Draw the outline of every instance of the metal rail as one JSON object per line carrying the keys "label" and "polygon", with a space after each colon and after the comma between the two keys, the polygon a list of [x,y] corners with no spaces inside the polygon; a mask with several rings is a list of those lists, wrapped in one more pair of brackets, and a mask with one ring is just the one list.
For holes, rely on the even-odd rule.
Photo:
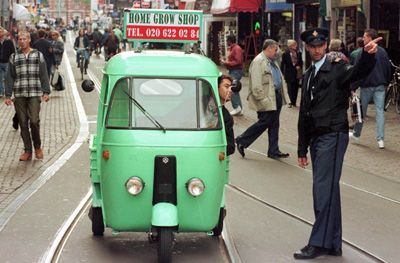
{"label": "metal rail", "polygon": [[[290,212],[289,211],[272,204],[266,201],[247,191],[242,188],[232,184],[228,184],[228,187],[234,191],[247,197],[257,202],[278,212],[290,217],[307,225],[311,226],[314,224],[313,223],[305,219],[300,216]],[[386,263],[387,261],[372,253],[352,242],[348,240],[344,239],[342,239],[345,244],[362,253],[374,260],[378,262]]]}

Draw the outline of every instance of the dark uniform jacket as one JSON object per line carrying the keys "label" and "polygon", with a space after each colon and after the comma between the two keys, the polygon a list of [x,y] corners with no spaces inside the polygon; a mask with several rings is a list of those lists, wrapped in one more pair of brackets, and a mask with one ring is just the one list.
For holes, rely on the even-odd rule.
{"label": "dark uniform jacket", "polygon": [[227,144],[227,154],[228,156],[234,153],[235,151],[234,131],[233,130],[234,121],[228,110],[223,106],[222,109],[223,116],[224,120],[226,136]]}
{"label": "dark uniform jacket", "polygon": [[310,142],[313,137],[332,132],[348,132],[348,123],[347,110],[349,106],[348,100],[350,95],[350,83],[366,77],[371,71],[375,64],[375,56],[363,51],[360,60],[353,66],[341,60],[329,61],[327,58],[317,74],[313,92],[313,99],[311,100],[307,87],[311,71],[310,67],[305,73],[303,81],[298,127],[299,138],[298,141],[298,157],[305,157],[307,153]]}

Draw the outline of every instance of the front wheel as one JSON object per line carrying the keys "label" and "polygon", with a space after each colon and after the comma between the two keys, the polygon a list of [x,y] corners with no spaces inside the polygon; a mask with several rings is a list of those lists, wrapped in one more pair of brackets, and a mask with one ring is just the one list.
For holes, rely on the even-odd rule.
{"label": "front wheel", "polygon": [[158,229],[159,233],[158,254],[158,262],[161,263],[170,263],[172,260],[173,237],[173,228],[163,227]]}
{"label": "front wheel", "polygon": [[220,210],[218,222],[214,229],[212,230],[213,232],[213,236],[218,237],[220,236],[223,230],[223,223],[226,213],[226,212],[225,208],[220,208]]}
{"label": "front wheel", "polygon": [[91,207],[89,212],[89,216],[92,222],[92,231],[94,236],[103,236],[104,232],[104,225],[102,211],[101,207]]}

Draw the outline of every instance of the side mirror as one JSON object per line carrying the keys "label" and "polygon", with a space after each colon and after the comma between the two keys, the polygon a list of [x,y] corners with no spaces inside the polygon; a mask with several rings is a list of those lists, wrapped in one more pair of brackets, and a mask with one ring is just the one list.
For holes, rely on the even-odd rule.
{"label": "side mirror", "polygon": [[94,82],[91,80],[84,80],[81,85],[82,89],[86,92],[90,92],[94,90],[95,86]]}

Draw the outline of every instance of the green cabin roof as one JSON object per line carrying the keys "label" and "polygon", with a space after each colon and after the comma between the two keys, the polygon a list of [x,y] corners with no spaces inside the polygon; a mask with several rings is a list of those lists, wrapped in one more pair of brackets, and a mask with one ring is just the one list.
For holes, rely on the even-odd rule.
{"label": "green cabin roof", "polygon": [[104,69],[104,73],[109,75],[130,76],[157,76],[180,77],[219,77],[219,71],[215,63],[208,58],[204,56],[196,54],[190,54],[179,51],[153,50],[144,50],[136,53],[132,51],[120,53],[109,60]]}

